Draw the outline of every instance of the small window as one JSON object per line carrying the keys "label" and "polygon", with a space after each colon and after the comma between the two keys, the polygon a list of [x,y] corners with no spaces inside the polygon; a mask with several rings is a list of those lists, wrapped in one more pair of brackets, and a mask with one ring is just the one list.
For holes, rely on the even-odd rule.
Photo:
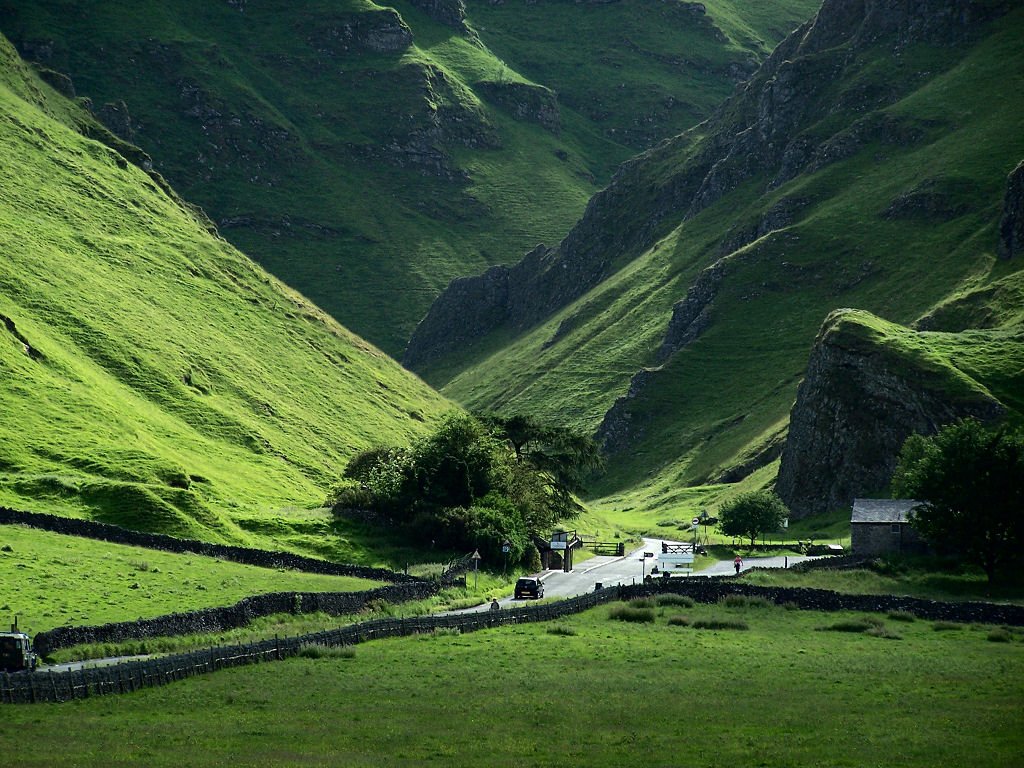
{"label": "small window", "polygon": [[891,526],[891,533],[895,534],[899,534],[901,531],[901,525],[898,523],[893,523]]}

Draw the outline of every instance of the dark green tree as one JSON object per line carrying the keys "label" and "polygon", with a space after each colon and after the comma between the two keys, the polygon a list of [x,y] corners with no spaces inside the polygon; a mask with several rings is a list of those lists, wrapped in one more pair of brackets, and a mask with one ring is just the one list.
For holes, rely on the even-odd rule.
{"label": "dark green tree", "polygon": [[763,490],[741,494],[723,504],[718,514],[719,528],[724,535],[749,538],[752,548],[760,534],[778,530],[788,515],[788,509],[779,497],[773,492]]}
{"label": "dark green tree", "polygon": [[919,499],[922,503],[911,512],[911,523],[938,551],[959,553],[962,558],[982,567],[990,583],[996,580],[1001,568],[1021,559],[1024,548],[1024,433],[1003,428],[989,430],[976,420],[968,419],[944,428],[932,437],[912,436],[904,443],[892,483],[894,497]]}
{"label": "dark green tree", "polygon": [[576,515],[581,508],[573,494],[580,489],[583,476],[600,463],[593,441],[566,428],[545,426],[525,417],[479,419],[462,413],[447,416],[433,433],[407,448],[378,447],[355,456],[344,472],[345,481],[334,490],[333,501],[337,514],[349,514],[353,509],[373,511],[382,522],[402,527],[406,532],[451,548],[477,547],[492,560],[500,559],[502,545],[507,542],[513,559],[527,557],[531,537],[547,531],[559,521]]}
{"label": "dark green tree", "polygon": [[548,527],[559,520],[573,517],[583,510],[573,495],[582,491],[585,478],[602,467],[603,463],[597,444],[592,438],[567,427],[543,424],[528,416],[516,415],[507,418],[491,415],[480,418],[490,426],[496,438],[507,441],[521,470],[511,481],[521,499],[529,499],[529,506],[538,529]]}

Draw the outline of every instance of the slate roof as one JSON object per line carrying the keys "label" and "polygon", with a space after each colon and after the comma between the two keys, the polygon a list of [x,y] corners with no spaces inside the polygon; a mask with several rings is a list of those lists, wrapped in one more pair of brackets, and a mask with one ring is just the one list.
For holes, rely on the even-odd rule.
{"label": "slate roof", "polygon": [[909,499],[854,499],[851,523],[904,523],[908,522],[907,516],[910,510],[919,505],[920,501]]}

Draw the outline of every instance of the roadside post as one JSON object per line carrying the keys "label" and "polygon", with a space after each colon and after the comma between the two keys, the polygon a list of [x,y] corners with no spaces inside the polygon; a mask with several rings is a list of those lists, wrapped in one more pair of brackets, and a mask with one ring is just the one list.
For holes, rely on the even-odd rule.
{"label": "roadside post", "polygon": [[511,543],[507,540],[502,543],[503,563],[503,578],[505,578],[507,571],[507,557],[510,551],[511,547]]}
{"label": "roadside post", "polygon": [[640,559],[642,566],[642,577],[641,581],[644,582],[646,578],[646,559],[654,557],[654,553],[645,551]]}
{"label": "roadside post", "polygon": [[478,572],[479,562],[482,558],[478,550],[475,550],[471,558],[474,564],[474,591],[476,591],[478,587]]}

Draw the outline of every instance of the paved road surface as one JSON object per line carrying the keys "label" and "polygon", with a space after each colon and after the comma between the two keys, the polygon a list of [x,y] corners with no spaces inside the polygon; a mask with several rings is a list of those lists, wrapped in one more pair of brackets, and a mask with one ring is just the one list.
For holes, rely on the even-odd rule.
{"label": "paved road surface", "polygon": [[[544,573],[545,597],[568,597],[593,591],[597,583],[607,586],[642,582],[644,576],[651,573],[651,568],[658,564],[657,556],[661,554],[663,540],[676,545],[681,542],[644,537],[643,545],[624,557],[597,556],[585,561],[568,573],[560,571],[549,571]],[[785,556],[746,558],[740,570],[747,570],[753,567],[781,568],[808,559],[807,556]],[[735,573],[733,561],[719,561],[708,568],[694,573],[692,577],[703,577]],[[498,601],[503,606],[527,604],[530,600],[518,600],[508,597]],[[653,552],[656,557],[642,562],[641,557],[644,552]]]}

